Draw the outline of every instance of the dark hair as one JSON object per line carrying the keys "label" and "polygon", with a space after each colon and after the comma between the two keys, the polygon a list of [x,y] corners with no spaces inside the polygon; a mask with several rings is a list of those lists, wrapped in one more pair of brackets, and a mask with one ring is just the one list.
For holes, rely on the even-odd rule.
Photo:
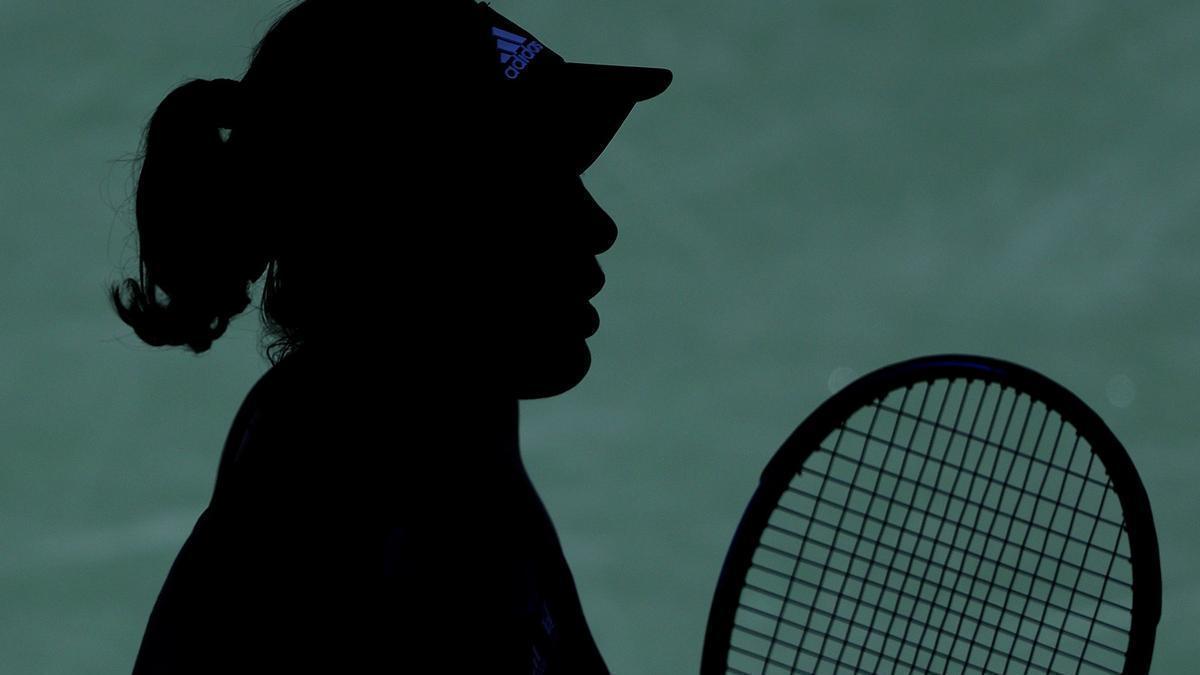
{"label": "dark hair", "polygon": [[[273,364],[318,335],[322,326],[360,306],[350,302],[363,288],[336,269],[356,261],[363,244],[328,245],[330,237],[317,226],[336,224],[335,238],[354,238],[353,225],[371,215],[366,198],[384,183],[362,160],[384,134],[404,135],[405,130],[377,107],[394,94],[392,81],[403,81],[413,98],[444,98],[456,88],[464,96],[472,87],[460,64],[479,57],[464,25],[464,13],[475,5],[471,0],[440,0],[424,3],[382,3],[347,0],[304,0],[278,18],[257,46],[242,80],[191,79],[165,97],[146,126],[135,162],[139,167],[135,205],[139,263],[138,276],[111,285],[108,296],[119,318],[150,346],[183,346],[198,354],[204,352],[251,303],[250,288],[265,273],[260,312],[266,356]],[[423,45],[437,48],[444,61],[402,74],[389,66],[406,63],[405,52],[420,53]],[[425,122],[455,123],[430,111]],[[421,153],[415,143],[405,143],[406,152]],[[439,87],[439,96],[427,96],[430,86]]]}

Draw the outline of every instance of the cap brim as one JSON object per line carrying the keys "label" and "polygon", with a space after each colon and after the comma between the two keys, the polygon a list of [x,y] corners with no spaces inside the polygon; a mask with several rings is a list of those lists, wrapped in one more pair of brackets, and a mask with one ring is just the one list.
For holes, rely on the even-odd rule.
{"label": "cap brim", "polygon": [[648,100],[660,94],[667,89],[672,79],[672,73],[669,69],[568,62],[561,64],[560,92],[563,96],[559,131],[562,150],[568,153],[568,160],[577,174],[582,174],[599,156],[612,139],[637,102]]}
{"label": "cap brim", "polygon": [[665,68],[607,65],[572,62],[566,62],[562,64],[564,75],[572,81],[584,83],[590,87],[631,98],[634,102],[646,100],[660,94],[667,89],[672,80],[672,72]]}

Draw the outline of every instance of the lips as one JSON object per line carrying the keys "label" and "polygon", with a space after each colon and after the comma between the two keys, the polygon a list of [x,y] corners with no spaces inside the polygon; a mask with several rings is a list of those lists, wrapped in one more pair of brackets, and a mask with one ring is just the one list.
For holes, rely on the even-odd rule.
{"label": "lips", "polygon": [[605,276],[597,265],[593,276],[584,286],[585,292],[587,293],[586,298],[589,300],[600,292],[604,285],[606,280]]}
{"label": "lips", "polygon": [[[604,286],[606,278],[597,261],[593,258],[591,261],[592,273],[589,279],[589,283],[585,284],[586,298],[589,300],[597,295]],[[586,333],[589,337],[597,332],[599,325],[599,317],[598,312],[589,301],[586,305],[586,309],[584,322]]]}
{"label": "lips", "polygon": [[585,312],[584,327],[588,336],[595,334],[598,330],[600,321],[598,311],[589,303],[587,303]]}

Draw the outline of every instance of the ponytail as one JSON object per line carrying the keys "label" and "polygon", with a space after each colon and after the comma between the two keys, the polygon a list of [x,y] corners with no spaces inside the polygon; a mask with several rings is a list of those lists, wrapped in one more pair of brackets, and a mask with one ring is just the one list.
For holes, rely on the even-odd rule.
{"label": "ponytail", "polygon": [[[135,209],[138,249],[138,273],[120,275],[105,295],[118,315],[147,345],[184,347],[201,354],[227,330],[230,320],[249,306],[251,285],[264,275],[258,312],[263,324],[258,347],[273,365],[305,344],[340,341],[349,334],[344,321],[356,321],[375,308],[368,284],[392,276],[393,252],[381,242],[404,241],[406,256],[420,250],[422,238],[442,229],[415,208],[403,214],[381,213],[381,199],[394,194],[425,203],[424,184],[453,186],[463,179],[451,156],[475,137],[469,113],[479,107],[459,92],[475,92],[466,80],[477,57],[467,26],[475,7],[473,0],[440,0],[413,8],[407,3],[347,2],[343,0],[299,0],[275,20],[257,45],[240,80],[191,80],[165,97],[146,126],[138,156]],[[421,26],[422,45],[435,41],[442,53],[416,81],[393,71],[397,62],[395,27],[407,20]],[[395,177],[407,162],[422,162],[419,185],[398,185]],[[439,76],[445,81],[433,90],[424,87]],[[443,210],[437,220],[448,223],[452,216]],[[413,128],[422,121],[431,123],[428,129]]]}
{"label": "ponytail", "polygon": [[[179,86],[162,101],[145,129],[135,207],[140,259],[138,279],[126,279],[110,288],[110,298],[119,317],[148,345],[186,346],[195,353],[205,352],[227,329],[230,319],[244,311],[250,303],[248,287],[261,276],[271,260],[266,229],[249,196],[247,162],[237,134],[248,109],[244,85],[237,81],[196,79]],[[222,130],[230,130],[226,141]]]}

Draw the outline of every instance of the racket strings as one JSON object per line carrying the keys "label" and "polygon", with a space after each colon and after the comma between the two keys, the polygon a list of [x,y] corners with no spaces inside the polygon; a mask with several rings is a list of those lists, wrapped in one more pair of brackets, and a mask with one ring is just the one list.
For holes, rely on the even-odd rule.
{"label": "racket strings", "polygon": [[[734,633],[729,665],[733,672],[814,672],[822,662],[853,672],[945,670],[950,663],[976,672],[1119,672],[1128,632],[1130,585],[1128,541],[1107,477],[1069,424],[1046,411],[1038,418],[1033,400],[981,382],[954,381],[901,389],[855,415],[830,436],[832,448],[816,451],[790,486],[764,532],[743,591]],[[1106,501],[1117,517],[1105,516]]]}
{"label": "racket strings", "polygon": [[[925,420],[911,413],[881,404],[876,404],[880,410],[892,413],[904,418],[930,425],[940,431],[944,431],[960,435],[966,440],[980,443],[1019,456],[1023,456],[1021,452],[999,443],[958,430],[931,420]],[[1067,467],[1056,466],[1045,460],[1031,456],[1026,457],[1034,463],[1079,479],[1087,483],[1103,488],[1110,487],[1107,481],[1101,481],[1096,478]],[[1044,499],[1040,494],[1022,490],[1022,494]],[[855,429],[842,427],[846,431],[859,434],[863,433]]]}
{"label": "racket strings", "polygon": [[[852,639],[825,634],[824,638],[833,640],[843,645],[837,656],[833,657],[797,644],[788,643],[776,634],[772,636],[738,625],[738,629],[760,638],[771,639],[778,644],[827,662],[838,664],[843,667],[848,665],[840,659],[846,647],[857,647],[862,653],[891,660],[900,665],[917,668],[917,664],[900,656],[891,656],[880,649],[857,643]],[[873,628],[869,624],[839,615],[829,610],[797,604],[830,621],[844,623],[848,629],[857,628],[867,632]],[[778,620],[781,625],[803,630],[806,626],[797,622],[771,614],[750,605],[740,604],[739,608],[765,618]],[[796,603],[792,599],[752,583],[747,583],[746,587],[768,597],[772,597],[785,603]],[[928,653],[933,652],[919,641],[893,635],[903,646]],[[1031,669],[1043,672],[1052,672],[1048,668],[1013,654],[1012,661]],[[903,619],[911,625],[919,627],[924,631],[933,626],[932,623],[911,617]],[[917,604],[930,602],[912,593],[900,590],[898,595]],[[970,668],[972,663],[951,655],[944,655],[945,661]],[[997,632],[1028,642],[1032,640],[1002,627],[996,627]],[[949,609],[944,611],[950,616],[969,618],[965,611]],[[892,617],[904,617],[899,611],[880,608],[882,612]],[[773,575],[784,576],[769,568],[755,565],[754,568]],[[859,578],[863,584],[885,589],[883,584]],[[747,655],[756,656],[754,652],[739,648],[734,644],[733,649]],[[1117,672],[1101,664],[1094,664],[1104,672]],[[818,591],[818,586],[809,582],[800,583]],[[786,664],[772,659],[775,664],[793,668],[795,664]],[[857,661],[851,668],[856,671],[861,670]],[[995,603],[987,603],[992,607],[1000,608]],[[1079,639],[1085,639],[1083,635],[1074,635]],[[1114,654],[1123,654],[1113,649]]]}
{"label": "racket strings", "polygon": [[[1068,521],[1067,530],[1054,529],[1053,524],[1045,525],[1028,518],[1013,514],[1007,514],[998,508],[975,502],[970,499],[933,486],[926,486],[915,480],[881,469],[880,473],[884,476],[912,484],[919,489],[927,489],[935,495],[954,501],[963,502],[963,509],[977,509],[994,517],[1003,516],[1018,524],[1028,527],[1030,532],[1041,532],[1043,537],[1056,536],[1066,541],[1092,547],[1092,542],[1070,533],[1073,521]],[[882,519],[825,498],[818,499],[815,495],[789,486],[788,491],[858,516],[881,525],[890,525]],[[1014,546],[1020,551],[1036,554],[1041,554],[1041,548],[1029,545],[1028,538],[1016,543],[988,531],[975,530],[972,534],[979,534],[991,541]],[[843,486],[852,491],[865,491],[861,487],[832,475],[816,472],[819,477]],[[1094,571],[1067,560],[1061,560],[1057,563],[1100,578],[1109,578],[1104,571]],[[1071,515],[1090,518],[1117,528],[1124,529],[1124,522],[1100,518],[1072,509]],[[924,541],[941,542],[942,540],[908,529],[902,524],[891,523],[903,533],[912,534]],[[924,516],[937,515],[915,506],[908,506],[910,513]],[[1056,506],[1063,506],[1062,500],[1036,496]],[[779,509],[802,518],[807,516],[781,505]],[[1132,584],[1120,579],[1111,579],[1112,582],[1132,589]],[[1118,551],[1114,555],[1128,562],[1132,558],[1126,553]],[[814,519],[814,524],[833,525]],[[966,552],[972,556],[981,558],[981,554]],[[822,447],[816,452],[831,452]],[[928,458],[933,462],[943,462],[935,458]],[[834,460],[847,461],[835,455]],[[1106,484],[1105,488],[1111,491],[1111,484]],[[1131,607],[1117,605],[1127,610]],[[1011,568],[1000,561],[1001,566]],[[979,476],[990,481],[987,476]]]}
{"label": "racket strings", "polygon": [[[984,555],[971,551],[964,547],[945,542],[938,542],[921,533],[903,526],[899,526],[900,534],[909,535],[934,545],[945,544],[951,554],[957,553],[962,556],[960,560],[972,559],[981,564],[989,561]],[[1014,591],[1022,599],[1044,603],[1048,609],[1052,608],[1091,621],[1093,616],[1065,606],[1056,604],[1051,600],[1039,600],[1032,595],[1018,591]],[[871,559],[855,552],[814,540],[812,543],[828,548],[829,554],[840,553],[849,557],[852,562],[866,562],[870,565]],[[991,562],[1009,573],[1027,573],[1036,580],[1053,584],[1057,581],[1018,568],[1000,561]],[[1077,591],[1080,595],[1096,602],[1110,605],[1118,610],[1129,611],[1131,608],[1111,599],[1081,591]],[[881,542],[875,544],[895,555],[908,555],[905,551],[897,546]],[[923,564],[945,571],[953,569],[948,563],[939,563],[929,558],[922,560]],[[760,542],[762,549],[786,556],[791,555],[788,551]],[[794,533],[768,523],[767,528],[785,535],[794,536]],[[833,530],[835,526],[824,521],[813,519],[814,524]],[[863,583],[884,588],[882,583],[868,579],[857,578]],[[983,605],[1003,610],[1003,605],[984,600]],[[824,563],[801,558],[802,563],[818,566]],[[780,508],[800,518],[805,516],[785,507]],[[1095,619],[1115,629],[1123,630],[1123,627]],[[860,512],[852,512],[862,517],[883,522]],[[854,579],[853,575],[849,575],[847,579]],[[1122,581],[1122,585],[1131,586]],[[801,492],[801,496],[808,496]]]}
{"label": "racket strings", "polygon": [[[872,629],[870,625],[851,618],[846,618],[825,609],[805,606],[811,611],[833,621],[844,623],[850,628],[858,628],[868,631]],[[782,625],[804,629],[803,625],[785,618],[779,617],[752,606],[743,604],[740,608],[766,618],[777,618]],[[786,603],[795,603],[792,599],[752,583],[747,583],[746,587]],[[910,592],[899,590],[896,594],[917,604],[931,602]],[[877,581],[850,576],[856,581],[868,586],[873,586],[881,590],[886,590],[886,585]],[[821,652],[808,650],[799,645],[784,643],[776,635],[777,641],[794,649],[798,649],[814,656],[820,656]],[[753,564],[752,568],[783,578],[783,574],[771,568]],[[1044,672],[1050,672],[1045,668],[1017,657],[1012,657],[1019,663]],[[920,642],[901,637],[896,638],[905,645],[924,650]],[[909,617],[909,622],[924,629],[930,628],[933,624]],[[1001,627],[997,631],[1029,642],[1033,641]],[[878,656],[885,656],[884,653],[868,646],[862,648],[864,652]],[[960,610],[946,609],[948,615],[966,617],[966,613]],[[831,638],[845,646],[855,645],[853,641],[837,637]],[[890,616],[898,617],[903,616],[899,611],[877,608]],[[800,585],[806,586],[814,590],[821,589],[814,582],[798,581]],[[966,666],[970,663],[949,655],[948,660]],[[840,652],[838,658],[820,657],[824,660],[845,665],[840,659]],[[773,637],[742,627],[741,629],[765,638]],[[898,663],[915,667],[915,664],[901,659],[896,659]],[[1003,608],[994,603],[985,603],[989,606],[1002,610]],[[1085,639],[1083,635],[1075,635],[1080,639]],[[811,561],[804,561],[810,564],[819,565]],[[829,639],[831,635],[827,633],[824,638]],[[942,586],[940,590],[951,590]],[[967,594],[958,593],[963,596]]]}

